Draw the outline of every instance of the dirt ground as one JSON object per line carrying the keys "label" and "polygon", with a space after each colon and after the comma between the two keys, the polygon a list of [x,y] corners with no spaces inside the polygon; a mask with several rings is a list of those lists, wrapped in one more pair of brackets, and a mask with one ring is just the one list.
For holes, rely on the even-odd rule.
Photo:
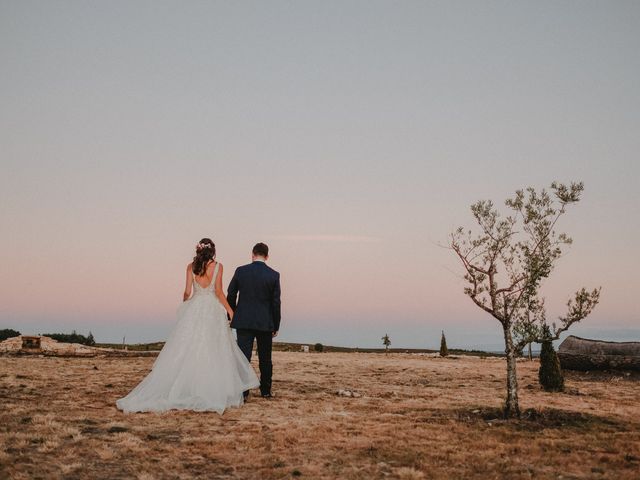
{"label": "dirt ground", "polygon": [[[395,354],[275,352],[274,399],[267,400],[253,396],[243,408],[228,410],[225,414],[185,412],[123,414],[115,408],[115,400],[125,395],[149,370],[155,358],[114,358],[0,357],[0,478],[130,479],[235,478],[243,479],[316,478],[364,479],[375,478],[419,479],[423,478],[508,479],[573,478],[640,479],[640,385],[638,375],[567,373],[567,394],[543,393],[537,385],[537,362],[519,361],[520,402],[525,415],[518,421],[503,421],[497,413],[504,396],[504,359],[471,357],[444,358],[422,355]],[[354,391],[356,396],[337,395],[338,390]]]}

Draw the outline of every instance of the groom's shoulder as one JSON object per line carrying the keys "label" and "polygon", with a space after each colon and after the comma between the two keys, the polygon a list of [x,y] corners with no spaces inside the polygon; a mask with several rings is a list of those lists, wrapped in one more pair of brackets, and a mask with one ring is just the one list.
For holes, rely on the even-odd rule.
{"label": "groom's shoulder", "polygon": [[271,274],[279,276],[280,275],[279,272],[272,268],[268,265],[265,264],[267,268],[267,269]]}
{"label": "groom's shoulder", "polygon": [[248,264],[244,265],[237,267],[236,272],[243,272],[249,270],[252,266],[252,264]]}

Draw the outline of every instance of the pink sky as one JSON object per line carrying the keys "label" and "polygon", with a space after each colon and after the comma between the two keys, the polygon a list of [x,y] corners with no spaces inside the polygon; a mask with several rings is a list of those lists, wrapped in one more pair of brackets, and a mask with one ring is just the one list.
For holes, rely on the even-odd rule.
{"label": "pink sky", "polygon": [[602,303],[577,333],[598,329],[611,337],[639,334],[636,294],[640,236],[637,152],[640,147],[640,6],[583,4],[578,12],[565,6],[508,5],[500,6],[373,2],[337,4],[192,4],[154,3],[153,9],[127,2],[37,6],[19,2],[0,6],[0,60],[6,73],[0,78],[2,174],[0,178],[0,327],[34,330],[94,329],[106,341],[128,336],[147,341],[166,336],[182,292],[185,268],[197,239],[207,235],[215,240],[228,282],[235,267],[248,261],[250,248],[257,241],[266,241],[272,249],[271,265],[283,273],[283,339],[373,345],[385,333],[408,347],[436,341],[440,329],[451,330],[465,345],[498,332],[497,326],[462,295],[461,269],[452,254],[438,246],[457,225],[471,225],[469,204],[486,197],[500,203],[517,188],[548,186],[552,180],[585,180],[585,198],[560,225],[576,240],[546,286],[550,317],[561,314],[567,297],[580,286],[603,286]]}

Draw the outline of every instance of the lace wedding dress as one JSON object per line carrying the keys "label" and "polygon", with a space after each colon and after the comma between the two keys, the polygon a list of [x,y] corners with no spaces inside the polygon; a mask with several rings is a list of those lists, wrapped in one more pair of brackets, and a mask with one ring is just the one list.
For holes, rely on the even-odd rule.
{"label": "lace wedding dress", "polygon": [[180,305],[177,314],[178,320],[154,364],[151,372],[125,397],[116,401],[117,407],[125,412],[159,412],[175,409],[224,412],[225,408],[243,405],[243,391],[260,386],[258,378],[246,358],[237,345],[228,323],[225,309],[215,295],[214,286],[220,265],[216,262],[211,283],[206,287],[199,286],[194,277],[193,284],[194,292],[191,298]]}

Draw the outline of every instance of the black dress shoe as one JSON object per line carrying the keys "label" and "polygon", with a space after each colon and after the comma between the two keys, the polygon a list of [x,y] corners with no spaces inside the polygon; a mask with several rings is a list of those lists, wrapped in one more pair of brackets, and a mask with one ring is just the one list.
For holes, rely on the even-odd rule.
{"label": "black dress shoe", "polygon": [[261,397],[264,398],[272,398],[272,394],[269,392],[263,392],[265,393],[261,393]]}
{"label": "black dress shoe", "polygon": [[243,398],[245,402],[247,401],[250,393],[249,391],[244,391],[243,394]]}

